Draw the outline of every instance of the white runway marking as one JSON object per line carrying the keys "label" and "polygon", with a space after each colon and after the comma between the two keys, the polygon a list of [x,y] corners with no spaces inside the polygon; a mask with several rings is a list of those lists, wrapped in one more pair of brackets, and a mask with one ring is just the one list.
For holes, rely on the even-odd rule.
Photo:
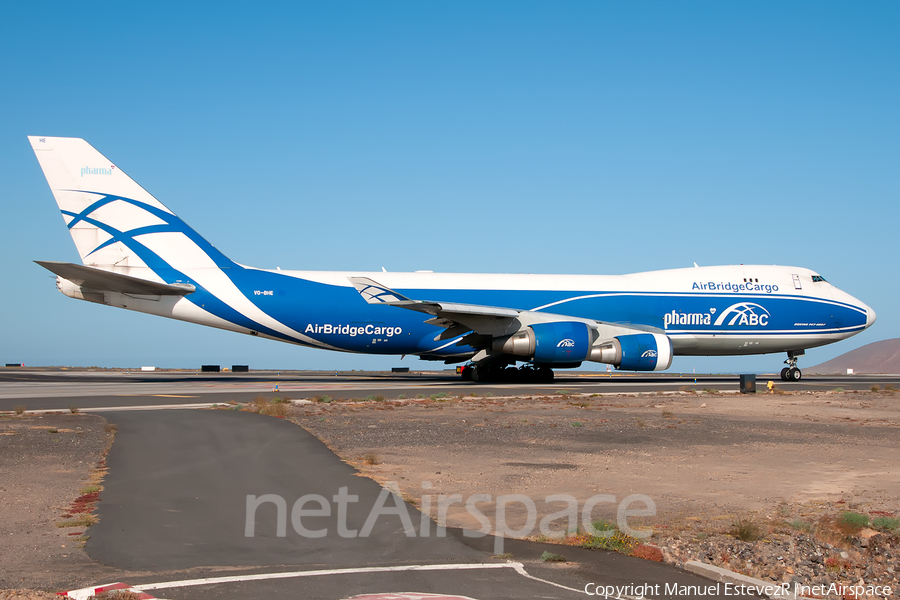
{"label": "white runway marking", "polygon": [[579,594],[583,594],[583,590],[572,588],[530,575],[525,569],[523,564],[518,562],[506,563],[445,564],[427,565],[405,565],[382,567],[367,567],[305,571],[301,571],[206,578],[145,584],[133,586],[135,590],[146,591],[225,583],[233,583],[307,577],[399,572],[430,571],[474,570],[487,569],[512,569],[518,574],[532,580],[536,581]]}
{"label": "white runway marking", "polygon": [[522,563],[477,563],[472,564],[414,565],[404,565],[384,567],[366,567],[273,573],[207,578],[139,585],[133,587],[143,591],[225,583],[229,583],[307,577],[392,572],[418,571],[458,570],[514,568]]}
{"label": "white runway marking", "polygon": [[[107,407],[94,407],[78,408],[77,412],[81,413],[94,412],[125,411],[138,411],[161,410],[184,409],[193,409],[210,408],[214,406],[231,406],[224,403],[199,403],[197,404],[174,404]],[[34,410],[26,410],[25,414],[40,414],[66,412],[66,409],[38,409]]]}

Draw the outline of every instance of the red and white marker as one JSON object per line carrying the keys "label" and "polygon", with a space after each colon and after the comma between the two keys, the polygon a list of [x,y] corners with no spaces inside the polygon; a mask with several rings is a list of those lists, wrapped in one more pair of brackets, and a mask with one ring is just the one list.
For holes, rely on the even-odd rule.
{"label": "red and white marker", "polygon": [[405,592],[407,593],[390,593],[366,594],[354,596],[344,600],[477,600],[472,598],[462,596],[441,594],[419,593]]}
{"label": "red and white marker", "polygon": [[100,586],[62,592],[56,592],[59,596],[76,600],[86,600],[92,596],[95,596],[104,592],[115,590],[128,591],[136,593],[143,600],[155,600],[155,597],[132,587],[124,583],[113,583]]}

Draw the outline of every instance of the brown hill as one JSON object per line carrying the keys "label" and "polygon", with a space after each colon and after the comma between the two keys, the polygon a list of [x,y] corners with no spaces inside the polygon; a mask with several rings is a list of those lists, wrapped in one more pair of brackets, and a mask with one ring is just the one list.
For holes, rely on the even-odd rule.
{"label": "brown hill", "polygon": [[871,343],[846,353],[833,359],[815,366],[803,369],[809,373],[828,374],[844,374],[848,368],[857,373],[900,374],[900,337]]}

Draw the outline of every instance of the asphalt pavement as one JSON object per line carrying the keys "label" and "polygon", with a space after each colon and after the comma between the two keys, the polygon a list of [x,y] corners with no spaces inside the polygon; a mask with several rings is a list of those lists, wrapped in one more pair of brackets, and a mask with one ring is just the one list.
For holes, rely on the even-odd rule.
{"label": "asphalt pavement", "polygon": [[[149,406],[185,405],[252,401],[257,396],[285,396],[296,399],[328,395],[334,398],[361,399],[374,395],[411,398],[437,394],[495,396],[549,394],[560,390],[587,394],[653,392],[714,388],[721,391],[739,391],[739,375],[723,375],[667,373],[658,375],[644,374],[573,372],[558,373],[556,381],[544,384],[526,383],[500,383],[482,384],[463,381],[452,372],[417,372],[406,374],[382,374],[258,371],[247,373],[196,373],[177,371],[140,372],[14,368],[0,368],[0,411],[13,411],[17,406],[30,410],[56,410]],[[847,390],[867,390],[874,386],[900,386],[900,375],[809,376],[798,382],[783,382],[772,374],[757,374],[757,388],[763,390],[768,380],[773,379],[780,389],[826,391],[840,387]]]}
{"label": "asphalt pavement", "polygon": [[[370,479],[362,477],[315,438],[296,425],[277,418],[230,410],[162,410],[107,413],[107,419],[119,428],[107,462],[108,472],[97,513],[101,521],[90,528],[86,552],[102,564],[141,574],[127,582],[160,597],[182,599],[283,597],[337,599],[365,593],[409,592],[459,595],[481,600],[505,598],[583,598],[585,584],[622,585],[710,585],[709,581],[672,567],[615,553],[506,540],[504,550],[512,555],[493,559],[493,537],[466,538],[460,530],[447,530],[447,537],[436,537],[436,525]],[[539,561],[545,549],[563,553],[570,562],[559,565]],[[189,573],[202,574],[203,582],[192,582]]]}

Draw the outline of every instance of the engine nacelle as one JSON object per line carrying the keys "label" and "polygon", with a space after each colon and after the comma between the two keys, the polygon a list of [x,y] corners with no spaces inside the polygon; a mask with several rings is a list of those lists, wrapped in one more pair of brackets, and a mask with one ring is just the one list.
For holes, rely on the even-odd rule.
{"label": "engine nacelle", "polygon": [[496,352],[532,359],[537,363],[552,364],[572,364],[583,362],[591,351],[592,337],[591,329],[585,323],[576,321],[562,321],[547,323],[535,323],[514,335],[494,340],[492,349]]}
{"label": "engine nacelle", "polygon": [[641,371],[658,371],[667,369],[671,364],[673,356],[673,350],[671,341],[667,336],[660,334],[643,333],[619,336],[592,348],[587,360],[614,365],[621,370]]}
{"label": "engine nacelle", "polygon": [[546,323],[535,323],[511,336],[495,339],[492,345],[492,351],[532,360],[537,363],[573,367],[586,360],[615,365],[618,369],[634,371],[654,371],[665,370],[671,366],[673,351],[671,341],[665,334],[639,333],[618,336],[593,347],[594,332],[586,323],[577,321],[561,321]]}

